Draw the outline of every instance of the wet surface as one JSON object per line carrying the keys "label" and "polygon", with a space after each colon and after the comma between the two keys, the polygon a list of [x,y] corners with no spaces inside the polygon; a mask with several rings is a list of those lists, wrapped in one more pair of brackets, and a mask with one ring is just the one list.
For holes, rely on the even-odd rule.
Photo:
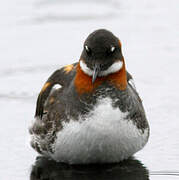
{"label": "wet surface", "polygon": [[101,179],[108,180],[108,179],[113,180],[117,179],[126,180],[148,180],[149,178],[149,173],[147,169],[140,162],[140,161],[134,159],[130,159],[122,162],[118,164],[111,164],[99,165],[95,164],[91,165],[75,165],[71,166],[66,164],[58,163],[46,159],[42,157],[38,157],[32,169],[30,177],[31,180],[43,179],[64,180],[68,179],[89,180],[97,180]]}
{"label": "wet surface", "polygon": [[[137,4],[130,1],[105,0],[95,4],[95,1],[86,1],[85,3],[79,0],[70,5],[70,1],[62,1],[56,0],[52,1],[28,0],[29,1],[18,0],[12,1],[9,0],[0,2],[0,26],[1,30],[0,37],[0,80],[1,84],[0,89],[0,109],[1,115],[0,138],[0,179],[12,180],[37,179],[102,179],[150,179],[152,180],[179,179],[179,123],[178,119],[179,115],[179,98],[178,71],[179,63],[178,58],[179,30],[177,0],[170,1],[168,0],[150,1],[150,2],[139,0]],[[151,129],[151,133],[149,141],[145,148],[135,155],[136,160],[129,160],[119,164],[99,166],[74,167],[63,164],[56,163],[43,158],[35,159],[38,155],[29,147],[29,141],[28,128],[34,116],[36,99],[39,92],[43,84],[52,72],[64,65],[78,61],[82,48],[83,41],[89,33],[98,28],[106,28],[114,32],[121,40],[123,44],[123,51],[127,66],[127,70],[133,74],[138,91],[143,100],[149,122]]]}

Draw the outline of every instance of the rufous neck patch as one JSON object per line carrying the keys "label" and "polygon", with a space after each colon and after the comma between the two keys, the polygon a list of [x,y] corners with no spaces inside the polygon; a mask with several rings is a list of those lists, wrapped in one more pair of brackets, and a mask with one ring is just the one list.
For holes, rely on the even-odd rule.
{"label": "rufous neck patch", "polygon": [[123,66],[118,72],[111,74],[107,76],[102,77],[98,77],[94,83],[92,85],[92,77],[88,75],[83,72],[80,66],[80,64],[77,65],[75,81],[74,80],[75,87],[78,93],[81,94],[86,93],[90,93],[94,90],[105,81],[107,81],[121,90],[125,90],[127,85],[127,80],[125,66],[124,59],[123,62]]}
{"label": "rufous neck patch", "polygon": [[125,90],[127,86],[127,77],[126,72],[124,59],[122,60],[123,62],[123,67],[117,72],[109,75],[108,77],[108,81],[110,82],[115,86],[121,90]]}

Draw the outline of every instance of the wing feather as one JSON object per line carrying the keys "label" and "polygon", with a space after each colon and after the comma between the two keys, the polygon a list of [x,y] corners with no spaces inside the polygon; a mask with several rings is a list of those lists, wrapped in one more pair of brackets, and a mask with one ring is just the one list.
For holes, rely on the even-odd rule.
{"label": "wing feather", "polygon": [[77,63],[76,63],[69,65],[65,66],[60,69],[55,71],[48,79],[44,85],[42,89],[39,94],[38,99],[37,97],[36,108],[35,117],[39,117],[41,119],[43,115],[44,109],[44,105],[47,99],[50,94],[51,91],[54,86],[54,85],[58,84],[62,86],[63,87],[68,86],[71,81],[74,77],[76,72],[76,67]]}

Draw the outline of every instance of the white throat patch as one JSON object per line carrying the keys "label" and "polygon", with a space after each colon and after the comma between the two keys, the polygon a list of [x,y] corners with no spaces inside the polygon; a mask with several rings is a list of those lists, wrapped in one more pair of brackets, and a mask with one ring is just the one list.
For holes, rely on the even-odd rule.
{"label": "white throat patch", "polygon": [[[102,71],[97,75],[100,76],[106,76],[110,74],[114,73],[118,71],[122,68],[123,64],[123,62],[121,61],[120,61],[113,63],[107,70],[103,71]],[[84,73],[90,76],[94,75],[93,74],[93,70],[91,70],[91,69],[87,67],[86,63],[81,60],[80,61],[80,66]]]}

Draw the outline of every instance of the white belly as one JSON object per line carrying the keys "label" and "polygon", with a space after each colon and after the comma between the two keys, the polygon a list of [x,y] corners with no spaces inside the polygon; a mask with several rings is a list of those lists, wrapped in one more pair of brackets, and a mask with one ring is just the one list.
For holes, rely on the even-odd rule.
{"label": "white belly", "polygon": [[66,123],[61,131],[57,133],[57,139],[54,145],[55,152],[51,157],[57,161],[66,162],[72,164],[87,163],[91,163],[118,162],[129,157],[142,148],[146,143],[148,139],[148,128],[143,133],[135,126],[131,120],[124,119],[128,113],[123,113],[117,108],[114,109],[111,105],[111,99],[105,98],[100,101],[93,112],[91,112],[85,120],[74,121],[72,120],[68,123]]}

